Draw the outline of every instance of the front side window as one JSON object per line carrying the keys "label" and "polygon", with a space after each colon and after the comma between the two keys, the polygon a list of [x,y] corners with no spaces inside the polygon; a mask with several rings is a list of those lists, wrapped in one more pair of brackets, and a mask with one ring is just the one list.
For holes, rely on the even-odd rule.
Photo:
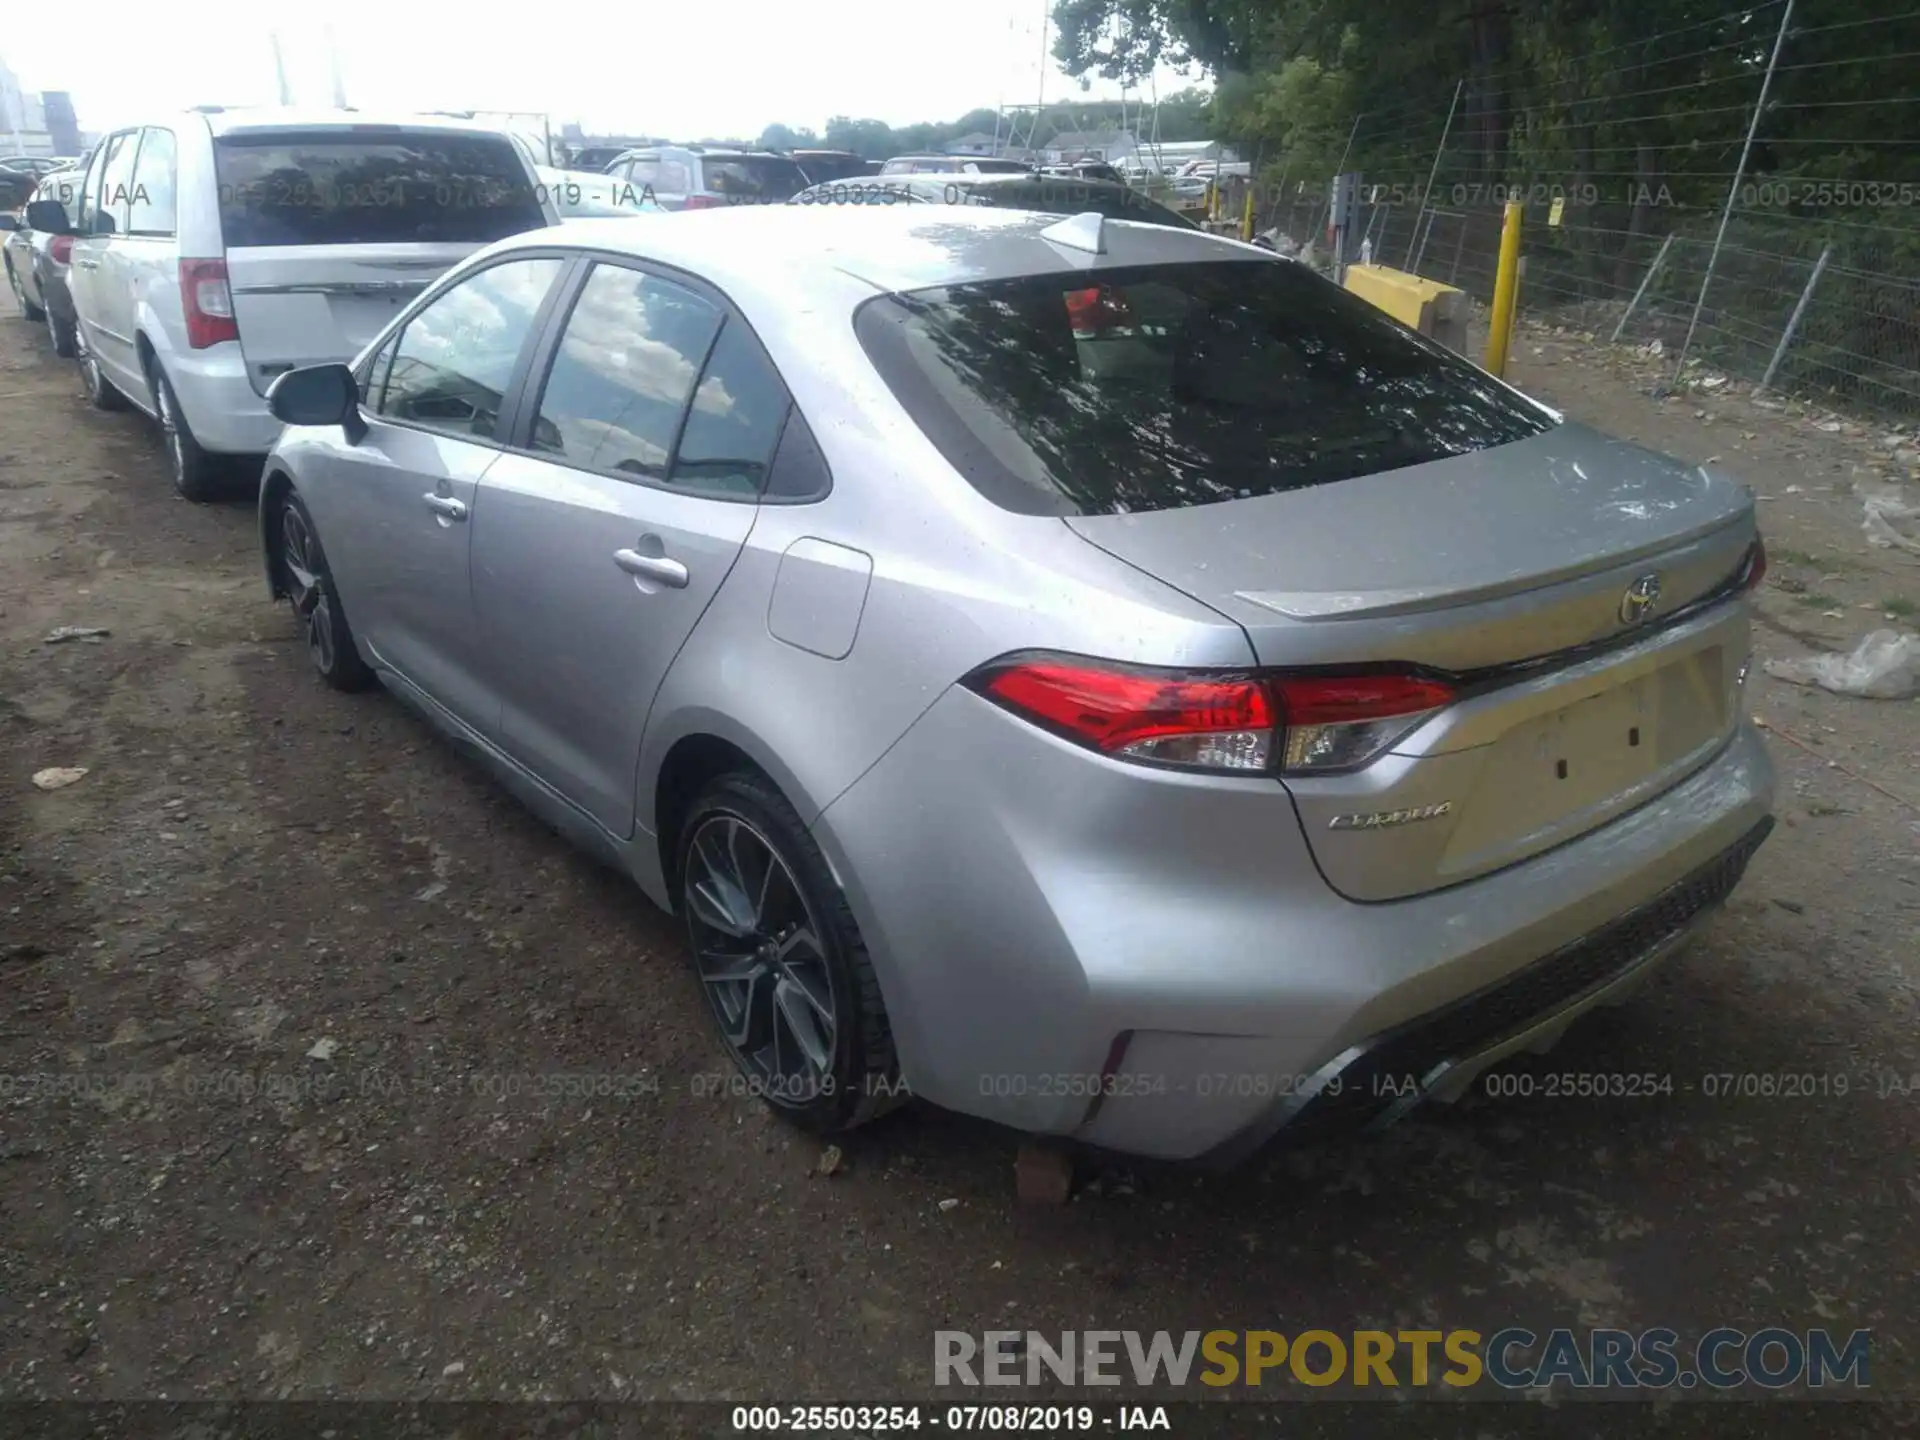
{"label": "front side window", "polygon": [[502,262],[459,281],[413,317],[401,332],[378,404],[379,412],[388,418],[464,437],[497,439],[501,403],[541,305],[564,263],[556,258],[542,257]]}
{"label": "front side window", "polygon": [[128,232],[134,235],[171,236],[175,229],[175,138],[171,130],[150,128],[144,131],[133,173]]}
{"label": "front side window", "polygon": [[598,264],[582,288],[555,353],[539,403],[531,446],[580,467],[665,482],[677,430],[722,319],[719,309],[686,288],[640,271]]}
{"label": "front side window", "polygon": [[959,472],[998,505],[1027,514],[1110,514],[1184,507],[1306,488],[1512,443],[1550,429],[1554,418],[1463,359],[1415,335],[1367,304],[1290,261],[1208,261],[1045,275],[920,291],[868,302],[855,323],[866,352],[903,405]]}
{"label": "front side window", "polygon": [[138,132],[128,132],[109,139],[99,190],[95,200],[91,233],[99,235],[126,234],[132,186],[133,169],[137,148]]}

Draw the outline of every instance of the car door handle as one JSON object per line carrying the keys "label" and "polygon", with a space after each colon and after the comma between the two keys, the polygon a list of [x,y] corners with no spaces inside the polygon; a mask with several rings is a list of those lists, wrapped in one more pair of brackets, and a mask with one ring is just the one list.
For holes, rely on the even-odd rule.
{"label": "car door handle", "polygon": [[99,263],[97,260],[85,259],[75,259],[71,262],[75,267],[89,270],[97,268]]}
{"label": "car door handle", "polygon": [[440,516],[451,521],[465,521],[468,515],[468,508],[465,503],[454,497],[429,492],[423,498],[428,508]]}
{"label": "car door handle", "polygon": [[638,578],[648,579],[672,588],[686,588],[691,577],[685,565],[671,558],[647,556],[630,549],[622,549],[614,552],[614,561],[621,569]]}

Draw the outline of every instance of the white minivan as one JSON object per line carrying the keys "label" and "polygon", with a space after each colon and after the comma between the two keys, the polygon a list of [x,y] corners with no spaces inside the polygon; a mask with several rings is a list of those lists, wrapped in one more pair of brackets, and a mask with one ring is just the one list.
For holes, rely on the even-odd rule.
{"label": "white minivan", "polygon": [[205,110],[111,133],[95,148],[71,213],[38,216],[74,235],[70,275],[80,363],[89,398],[101,410],[132,404],[160,421],[176,487],[189,500],[219,494],[231,457],[264,455],[280,431],[263,398],[275,377],[299,366],[351,360],[410,299],[456,262],[494,239],[559,223],[553,202],[507,134],[468,122],[419,116],[377,121],[356,111]]}

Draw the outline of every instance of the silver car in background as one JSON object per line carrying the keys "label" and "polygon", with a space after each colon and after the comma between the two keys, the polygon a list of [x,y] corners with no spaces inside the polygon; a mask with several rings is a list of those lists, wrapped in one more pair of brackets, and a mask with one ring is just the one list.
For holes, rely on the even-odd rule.
{"label": "silver car in background", "polygon": [[282,376],[270,398],[288,427],[270,458],[258,514],[269,588],[291,600],[319,674],[344,689],[379,681],[487,765],[538,813],[680,915],[715,1024],[734,1061],[779,1112],[820,1131],[856,1124],[907,1093],[1016,1127],[1159,1157],[1232,1157],[1282,1131],[1390,1118],[1628,992],[1727,896],[1771,825],[1772,769],[1743,703],[1751,590],[1765,567],[1751,495],[1739,483],[1570,423],[1295,264],[1195,230],[972,207],[768,207],[647,222],[589,220],[495,244],[440,281],[354,362]]}
{"label": "silver car in background", "polygon": [[0,248],[0,263],[21,318],[44,325],[56,356],[71,359],[75,354],[75,318],[68,280],[73,237],[33,227],[26,214],[28,205],[49,200],[66,206],[77,197],[84,172],[77,169],[52,170],[43,175],[18,214],[0,214],[0,229],[5,232]]}

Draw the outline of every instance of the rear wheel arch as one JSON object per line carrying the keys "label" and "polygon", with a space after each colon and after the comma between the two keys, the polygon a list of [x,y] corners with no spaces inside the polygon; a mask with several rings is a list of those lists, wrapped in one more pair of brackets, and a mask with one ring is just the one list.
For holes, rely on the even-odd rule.
{"label": "rear wheel arch", "polygon": [[654,784],[653,820],[666,892],[672,910],[679,911],[678,848],[681,828],[695,800],[712,781],[729,772],[744,772],[758,776],[780,788],[768,771],[735,742],[707,732],[688,733],[674,742],[663,758]]}
{"label": "rear wheel arch", "polygon": [[280,511],[294,490],[293,480],[286,469],[270,464],[262,478],[260,504],[264,557],[271,596],[277,600],[287,594],[287,579],[284,567],[284,537],[279,521]]}

